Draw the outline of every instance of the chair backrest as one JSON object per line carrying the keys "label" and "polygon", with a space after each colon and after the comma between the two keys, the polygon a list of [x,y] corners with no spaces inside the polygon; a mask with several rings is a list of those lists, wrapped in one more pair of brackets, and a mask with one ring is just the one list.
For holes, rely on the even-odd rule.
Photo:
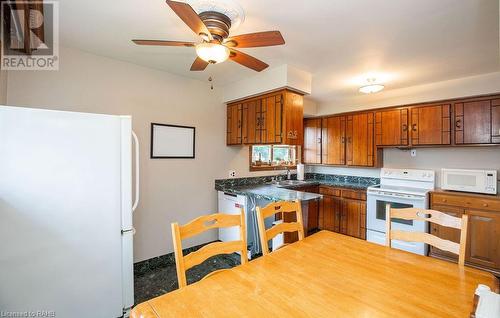
{"label": "chair backrest", "polygon": [[[391,247],[391,240],[399,240],[411,242],[420,242],[428,244],[445,251],[451,252],[459,256],[459,264],[464,266],[467,232],[468,216],[464,214],[462,218],[454,217],[439,211],[414,208],[405,208],[399,209],[391,208],[389,202],[386,206],[386,245]],[[437,224],[441,226],[449,227],[461,230],[460,243],[456,243],[451,241],[442,239],[428,233],[402,231],[391,229],[391,218],[396,218],[406,220],[426,221]]]}
{"label": "chair backrest", "polygon": [[[304,232],[302,216],[301,204],[299,200],[291,202],[289,201],[282,201],[270,203],[264,208],[257,207],[258,225],[259,229],[260,239],[262,246],[263,255],[269,254],[268,241],[270,240],[280,233],[289,232],[298,232],[299,241],[304,238]],[[282,213],[283,219],[284,219],[283,213],[296,213],[296,222],[290,222],[277,224],[266,230],[264,220],[269,217],[278,213]]]}
{"label": "chair backrest", "polygon": [[[228,254],[236,252],[241,252],[241,264],[247,263],[247,246],[246,239],[245,218],[244,209],[241,208],[241,215],[231,215],[218,213],[199,217],[180,227],[177,223],[171,223],[178,281],[180,288],[187,285],[186,274],[186,270],[201,263],[210,257],[221,254]],[[216,242],[208,244],[196,251],[184,256],[182,249],[182,240],[192,237],[211,229],[229,227],[240,226],[240,238],[238,241]]]}

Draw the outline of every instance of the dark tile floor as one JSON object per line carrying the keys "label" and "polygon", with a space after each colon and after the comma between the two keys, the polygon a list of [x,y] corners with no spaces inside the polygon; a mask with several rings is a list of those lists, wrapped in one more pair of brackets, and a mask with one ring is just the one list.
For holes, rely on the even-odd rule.
{"label": "dark tile floor", "polygon": [[[135,305],[179,288],[178,287],[175,263],[167,261],[152,267],[150,264],[148,269],[134,272],[134,278]],[[190,284],[199,280],[209,273],[216,270],[231,268],[240,264],[240,256],[237,254],[230,254],[228,255],[218,255],[210,258],[201,264],[192,268],[187,271],[187,282]]]}

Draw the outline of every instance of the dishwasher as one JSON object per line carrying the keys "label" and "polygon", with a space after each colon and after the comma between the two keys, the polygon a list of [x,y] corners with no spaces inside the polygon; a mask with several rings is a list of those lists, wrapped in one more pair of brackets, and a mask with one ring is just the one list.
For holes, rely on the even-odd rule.
{"label": "dishwasher", "polygon": [[[247,247],[248,259],[251,259],[254,255],[262,252],[259,239],[257,218],[255,206],[266,206],[270,201],[264,200],[257,200],[252,197],[248,197],[244,195],[238,195],[222,191],[218,191],[218,213],[231,214],[240,214],[240,208],[244,208],[246,218],[245,222],[247,237]],[[240,236],[239,227],[228,227],[226,228],[219,228],[219,240],[223,242],[239,240]],[[271,226],[274,221],[265,219],[266,228]]]}

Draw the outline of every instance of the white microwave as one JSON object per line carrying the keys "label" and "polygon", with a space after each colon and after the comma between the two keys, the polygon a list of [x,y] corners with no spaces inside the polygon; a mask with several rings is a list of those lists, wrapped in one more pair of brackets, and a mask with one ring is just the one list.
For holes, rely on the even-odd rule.
{"label": "white microwave", "polygon": [[447,190],[492,194],[497,194],[497,170],[477,170],[455,169],[442,169],[441,178],[441,188]]}

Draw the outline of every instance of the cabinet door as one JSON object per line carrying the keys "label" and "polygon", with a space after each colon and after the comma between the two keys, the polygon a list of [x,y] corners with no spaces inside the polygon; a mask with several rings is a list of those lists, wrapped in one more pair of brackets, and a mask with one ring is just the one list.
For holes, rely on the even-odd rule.
{"label": "cabinet door", "polygon": [[318,221],[319,205],[319,201],[317,200],[312,200],[308,202],[308,214],[307,227],[307,231],[306,235],[311,231],[317,229],[318,229]]}
{"label": "cabinet door", "polygon": [[303,158],[303,162],[307,164],[321,164],[321,118],[313,118],[311,119],[304,119],[304,135]]}
{"label": "cabinet door", "polygon": [[377,146],[404,146],[408,145],[408,108],[399,109],[380,111],[375,112],[375,138]]}
{"label": "cabinet door", "polygon": [[361,114],[347,116],[347,120],[346,135],[347,139],[346,154],[346,159],[347,165],[360,166],[367,166],[369,167],[374,165],[374,113],[365,113]]}
{"label": "cabinet door", "polygon": [[281,104],[282,97],[281,93],[276,95],[272,95],[261,99],[261,108],[259,124],[259,129],[261,133],[261,143],[267,143],[272,144],[281,143],[282,139],[282,135],[281,131],[282,125],[282,102]]}
{"label": "cabinet door", "polygon": [[454,104],[454,110],[455,116],[454,120],[455,130],[455,144],[474,144],[491,143],[491,126],[492,122],[491,111],[491,103],[490,99],[485,101],[479,101]]}
{"label": "cabinet door", "polygon": [[242,104],[233,104],[227,106],[227,136],[226,141],[227,145],[237,145],[242,143]]}
{"label": "cabinet door", "polygon": [[318,224],[320,230],[326,230],[338,232],[340,231],[340,221],[341,203],[341,199],[333,196],[324,195],[320,202],[319,217]]}
{"label": "cabinet door", "polygon": [[341,165],[345,165],[345,128],[346,116],[334,116],[332,117],[323,118],[322,125],[322,164]]}
{"label": "cabinet door", "polygon": [[[430,222],[430,233],[433,235],[443,239],[458,243],[460,242],[460,230],[448,227],[444,227]],[[438,205],[432,205],[431,209],[439,211],[447,214],[452,216],[461,218],[464,212],[464,209],[459,207],[444,206]],[[450,252],[444,251],[430,245],[430,254],[434,255],[443,256],[447,258],[454,259],[458,259],[457,255]]]}
{"label": "cabinet door", "polygon": [[299,94],[290,91],[286,91],[282,96],[283,100],[283,105],[284,113],[282,126],[283,138],[283,144],[292,145],[302,145],[304,140],[303,133],[303,96]]}
{"label": "cabinet door", "polygon": [[435,105],[415,107],[411,109],[411,141],[412,145],[446,145],[451,143],[450,126],[450,107],[449,103],[444,105]]}
{"label": "cabinet door", "polygon": [[497,212],[491,212],[475,210],[466,210],[465,213],[469,216],[468,233],[468,238],[465,261],[471,264],[483,266],[500,270],[500,214]]}
{"label": "cabinet door", "polygon": [[491,105],[492,125],[492,143],[500,143],[500,99],[497,99],[492,101]]}
{"label": "cabinet door", "polygon": [[343,202],[341,222],[341,233],[362,239],[366,239],[366,203],[367,202],[363,201],[344,199]]}
{"label": "cabinet door", "polygon": [[259,126],[260,120],[260,100],[253,100],[242,104],[242,139],[244,144],[253,144],[261,142],[261,138]]}

